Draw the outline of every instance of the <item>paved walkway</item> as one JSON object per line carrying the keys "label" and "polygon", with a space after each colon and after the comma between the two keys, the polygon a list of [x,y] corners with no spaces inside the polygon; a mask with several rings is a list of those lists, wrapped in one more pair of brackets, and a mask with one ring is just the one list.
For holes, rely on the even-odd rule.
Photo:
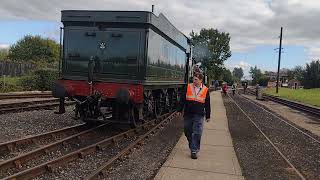
{"label": "paved walkway", "polygon": [[211,92],[211,105],[212,109],[211,120],[209,123],[205,123],[201,144],[201,149],[198,155],[198,159],[196,160],[190,158],[190,152],[187,141],[184,134],[180,139],[165,163],[159,171],[154,180],[187,180],[191,179],[198,180],[237,180],[244,179],[235,153],[229,131],[225,108],[222,99],[220,91]]}

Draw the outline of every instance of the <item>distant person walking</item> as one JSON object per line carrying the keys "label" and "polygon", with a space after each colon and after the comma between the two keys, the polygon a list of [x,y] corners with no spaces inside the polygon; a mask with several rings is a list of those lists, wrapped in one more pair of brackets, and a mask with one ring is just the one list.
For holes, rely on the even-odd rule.
{"label": "distant person walking", "polygon": [[234,97],[236,90],[236,85],[237,84],[233,83],[231,89]]}
{"label": "distant person walking", "polygon": [[245,94],[246,94],[246,90],[248,86],[247,83],[248,82],[245,82],[243,87],[244,93]]}
{"label": "distant person walking", "polygon": [[225,96],[227,95],[227,91],[228,87],[226,83],[224,83],[222,89],[223,92]]}
{"label": "distant person walking", "polygon": [[197,153],[199,152],[202,133],[203,131],[203,122],[205,117],[208,123],[210,119],[211,110],[210,103],[210,96],[208,88],[202,83],[203,75],[200,73],[195,73],[193,79],[193,83],[188,84],[186,89],[181,97],[180,105],[178,108],[178,112],[180,115],[184,108],[184,132],[189,144],[189,148],[191,152],[191,159],[197,159]]}
{"label": "distant person walking", "polygon": [[214,83],[215,91],[216,91],[219,85],[218,79],[217,81],[216,79]]}
{"label": "distant person walking", "polygon": [[260,85],[258,84],[257,83],[255,87],[256,93],[256,97],[258,97],[258,92],[260,88]]}

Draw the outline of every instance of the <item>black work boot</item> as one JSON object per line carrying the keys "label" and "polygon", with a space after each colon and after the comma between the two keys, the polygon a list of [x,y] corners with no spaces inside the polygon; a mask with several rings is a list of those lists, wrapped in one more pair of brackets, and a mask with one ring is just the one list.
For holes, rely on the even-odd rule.
{"label": "black work boot", "polygon": [[197,153],[195,152],[191,152],[191,158],[193,159],[197,159]]}

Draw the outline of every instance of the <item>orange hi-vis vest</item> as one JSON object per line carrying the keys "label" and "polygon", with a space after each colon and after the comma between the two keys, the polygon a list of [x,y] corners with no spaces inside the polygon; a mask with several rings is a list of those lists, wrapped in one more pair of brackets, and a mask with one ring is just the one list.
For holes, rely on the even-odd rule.
{"label": "orange hi-vis vest", "polygon": [[188,84],[186,96],[186,100],[191,101],[196,101],[201,103],[205,103],[206,95],[208,91],[208,88],[207,87],[203,85],[203,86],[200,91],[196,94],[194,85],[193,84],[193,83],[189,84]]}

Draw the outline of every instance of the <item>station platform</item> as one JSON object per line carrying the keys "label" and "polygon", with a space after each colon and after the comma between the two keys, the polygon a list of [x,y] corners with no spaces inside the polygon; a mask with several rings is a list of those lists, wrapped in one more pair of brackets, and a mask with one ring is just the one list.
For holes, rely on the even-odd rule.
{"label": "station platform", "polygon": [[211,101],[211,119],[208,123],[204,121],[204,129],[201,142],[201,149],[198,155],[198,159],[191,159],[186,137],[183,134],[169,156],[167,160],[163,165],[156,176],[154,180],[186,180],[190,179],[199,180],[240,180],[244,179],[233,146],[230,133],[228,127],[228,123],[225,109],[220,91],[215,91],[210,93]]}

